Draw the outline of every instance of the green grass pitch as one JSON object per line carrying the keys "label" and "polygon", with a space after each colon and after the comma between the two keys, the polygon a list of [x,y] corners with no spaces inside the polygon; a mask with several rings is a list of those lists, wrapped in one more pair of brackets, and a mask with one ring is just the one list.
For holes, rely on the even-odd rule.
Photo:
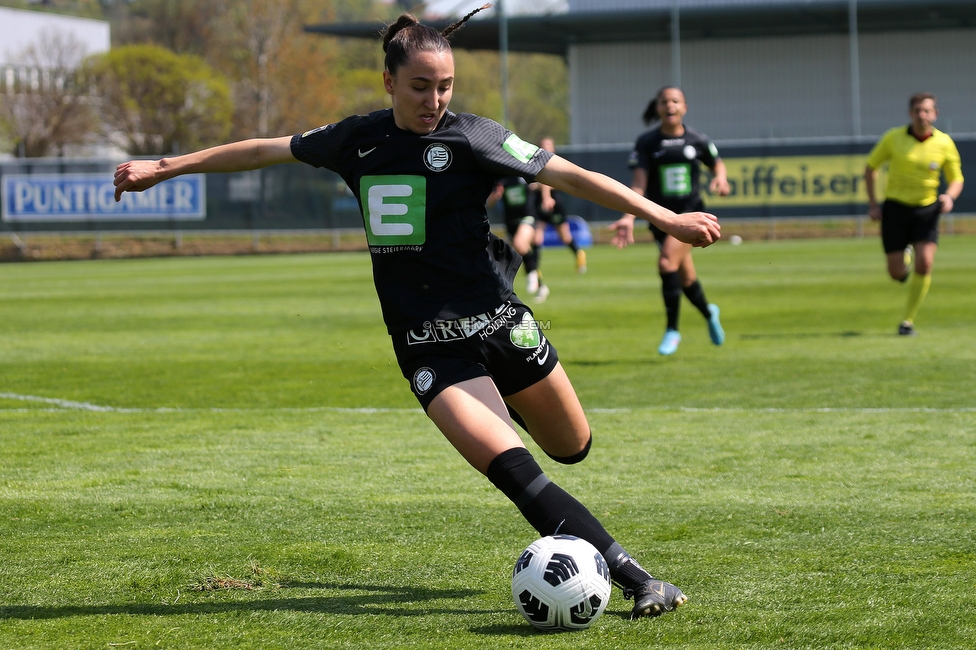
{"label": "green grass pitch", "polygon": [[653,246],[591,249],[588,274],[577,276],[569,252],[547,248],[542,264],[553,295],[535,309],[590,415],[595,447],[585,463],[564,468],[537,454],[547,474],[581,499],[653,573],[680,585],[691,598],[685,608],[667,617],[632,622],[617,590],[603,618],[583,633],[539,634],[521,619],[510,599],[509,576],[518,553],[536,536],[510,503],[455,453],[419,410],[394,362],[363,254],[102,261],[0,265],[0,648],[826,648],[973,648],[976,640],[976,237],[945,237],[938,253],[932,289],[916,321],[920,337],[896,337],[907,288],[886,278],[879,241],[871,239],[722,243],[694,255],[708,297],[721,307],[728,340],[720,349],[710,344],[704,321],[685,300],[682,316],[683,343],[674,358],[655,354],[664,325]]}

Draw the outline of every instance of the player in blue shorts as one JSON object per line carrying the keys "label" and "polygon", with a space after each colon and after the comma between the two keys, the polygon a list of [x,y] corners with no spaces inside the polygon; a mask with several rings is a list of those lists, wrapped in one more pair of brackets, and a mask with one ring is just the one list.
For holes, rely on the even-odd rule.
{"label": "player in blue shorts", "polygon": [[454,84],[454,59],[447,37],[475,12],[440,32],[405,14],[384,31],[384,84],[393,108],[355,116],[293,136],[245,140],[171,158],[126,162],[115,171],[116,199],[183,173],[244,171],[282,163],[302,162],[338,172],[359,201],[383,316],[403,375],[428,416],[462,456],[510,499],[539,534],[567,533],[590,541],[607,559],[613,580],[634,603],[632,617],[660,615],[684,603],[687,597],[676,586],[650,576],[580,502],[547,478],[518,435],[512,418],[558,463],[582,461],[591,447],[591,432],[580,402],[553,348],[511,286],[520,261],[517,252],[491,233],[485,203],[498,179],[516,174],[622,212],[638,215],[691,245],[706,246],[716,241],[721,232],[715,216],[700,213],[678,215],[655,204],[608,177],[588,171],[522,140],[491,119],[448,111]]}

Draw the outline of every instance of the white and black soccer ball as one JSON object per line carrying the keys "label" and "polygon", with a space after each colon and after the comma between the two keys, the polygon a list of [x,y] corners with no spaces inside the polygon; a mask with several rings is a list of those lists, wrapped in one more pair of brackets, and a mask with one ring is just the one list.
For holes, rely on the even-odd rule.
{"label": "white and black soccer ball", "polygon": [[611,586],[609,568],[604,558],[589,542],[571,535],[557,535],[540,538],[526,548],[515,563],[512,579],[512,593],[517,608],[531,625],[544,631],[567,631],[587,628],[603,614],[611,595]]}

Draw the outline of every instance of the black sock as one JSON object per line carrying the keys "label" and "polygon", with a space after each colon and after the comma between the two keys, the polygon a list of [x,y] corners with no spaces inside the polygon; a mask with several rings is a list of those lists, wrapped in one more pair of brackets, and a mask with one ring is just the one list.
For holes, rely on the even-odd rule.
{"label": "black sock", "polygon": [[486,473],[488,479],[514,503],[528,522],[544,537],[558,533],[573,535],[592,543],[604,556],[616,542],[592,514],[578,501],[546,477],[541,468],[525,448],[513,448],[502,453],[491,462]]}
{"label": "black sock", "polygon": [[709,305],[700,283],[697,279],[690,285],[683,288],[684,294],[703,315],[706,319],[710,318]]}
{"label": "black sock", "polygon": [[624,589],[633,590],[651,579],[651,575],[614,540],[595,517],[579,502],[547,478],[529,452],[523,448],[513,448],[498,455],[490,464],[486,473],[489,480],[515,504],[529,523],[543,536],[559,533],[574,535],[591,543],[606,559],[613,581]]}
{"label": "black sock", "polygon": [[678,330],[678,326],[680,311],[680,304],[682,291],[679,273],[676,271],[668,273],[660,273],[662,284],[662,294],[667,316],[667,329]]}
{"label": "black sock", "polygon": [[536,252],[534,248],[529,250],[524,257],[523,255],[523,263],[525,267],[526,273],[538,270],[537,269],[537,259]]}
{"label": "black sock", "polygon": [[531,246],[531,253],[535,259],[536,269],[541,263],[541,254],[542,252],[541,247],[533,243]]}
{"label": "black sock", "polygon": [[579,249],[578,245],[576,244],[575,240],[571,240],[571,242],[567,244],[567,245],[575,257]]}
{"label": "black sock", "polygon": [[609,567],[612,580],[625,589],[636,589],[653,577],[615,541],[604,555]]}

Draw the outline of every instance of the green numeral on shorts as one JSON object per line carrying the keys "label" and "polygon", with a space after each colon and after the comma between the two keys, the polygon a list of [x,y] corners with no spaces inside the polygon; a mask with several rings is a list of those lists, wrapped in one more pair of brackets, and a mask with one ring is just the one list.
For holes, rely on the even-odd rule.
{"label": "green numeral on shorts", "polygon": [[361,177],[360,196],[362,202],[367,239],[369,246],[422,245],[426,240],[426,178],[422,176],[399,175]]}

